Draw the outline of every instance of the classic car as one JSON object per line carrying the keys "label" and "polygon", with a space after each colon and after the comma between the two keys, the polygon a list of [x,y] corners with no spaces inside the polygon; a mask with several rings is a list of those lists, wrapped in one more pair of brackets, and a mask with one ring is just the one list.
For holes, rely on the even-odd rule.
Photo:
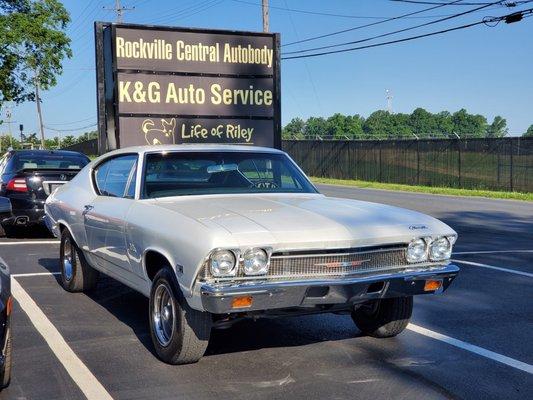
{"label": "classic car", "polygon": [[407,327],[413,308],[413,295],[443,292],[460,270],[448,262],[458,234],[448,226],[434,218],[412,211],[375,203],[327,197],[320,193],[290,157],[280,150],[247,146],[217,145],[167,145],[126,148],[110,152],[91,162],[70,182],[56,189],[46,201],[46,221],[53,233],[60,238],[60,283],[69,292],[86,291],[95,288],[99,273],[107,274],[149,298],[150,332],[157,355],[165,362],[175,364],[196,362],[203,356],[213,327],[227,327],[240,319],[330,312],[350,314],[358,328],[365,334],[377,337],[394,337]]}

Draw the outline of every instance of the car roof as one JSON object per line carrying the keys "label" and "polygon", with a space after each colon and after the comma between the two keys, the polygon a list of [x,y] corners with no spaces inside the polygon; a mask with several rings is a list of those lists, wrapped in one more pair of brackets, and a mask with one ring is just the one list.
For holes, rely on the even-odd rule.
{"label": "car roof", "polygon": [[148,145],[144,146],[135,146],[118,149],[105,154],[105,156],[117,155],[127,153],[138,153],[142,154],[147,153],[154,153],[167,151],[174,152],[255,152],[266,152],[271,153],[284,154],[284,152],[280,150],[272,148],[255,146],[243,145],[213,144],[179,144],[177,145],[158,145],[152,146]]}
{"label": "car roof", "polygon": [[48,154],[67,155],[80,155],[86,157],[84,154],[79,152],[66,150],[43,150],[33,149],[35,150],[27,149],[16,149],[18,150],[13,150],[9,151],[13,154],[30,155]]}

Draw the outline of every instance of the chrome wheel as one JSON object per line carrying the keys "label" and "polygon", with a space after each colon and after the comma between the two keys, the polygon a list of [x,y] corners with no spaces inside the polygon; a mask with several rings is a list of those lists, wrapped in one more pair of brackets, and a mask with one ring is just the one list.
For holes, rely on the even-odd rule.
{"label": "chrome wheel", "polygon": [[62,263],[63,273],[64,277],[66,281],[71,281],[73,276],[73,263],[74,251],[73,246],[69,238],[64,241],[64,251]]}
{"label": "chrome wheel", "polygon": [[160,345],[163,346],[167,346],[171,341],[175,325],[175,311],[174,300],[172,296],[170,288],[162,282],[155,290],[152,313],[153,325],[154,332]]}

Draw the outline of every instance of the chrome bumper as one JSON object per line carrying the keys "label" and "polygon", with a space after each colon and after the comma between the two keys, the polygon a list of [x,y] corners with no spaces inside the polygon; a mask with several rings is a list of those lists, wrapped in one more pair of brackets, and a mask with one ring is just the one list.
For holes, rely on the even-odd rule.
{"label": "chrome bumper", "polygon": [[[407,270],[385,273],[378,275],[360,276],[341,279],[271,282],[265,281],[234,284],[217,284],[203,283],[200,288],[202,304],[205,311],[216,314],[221,314],[254,311],[300,307],[309,307],[323,305],[344,305],[348,308],[355,304],[374,299],[408,296],[431,293],[424,290],[425,281],[429,279],[442,280],[442,287],[437,292],[439,293],[447,289],[460,270],[457,266],[450,264],[440,267],[434,267],[422,270]],[[232,308],[233,298],[242,296],[252,296],[252,306],[243,308]]]}

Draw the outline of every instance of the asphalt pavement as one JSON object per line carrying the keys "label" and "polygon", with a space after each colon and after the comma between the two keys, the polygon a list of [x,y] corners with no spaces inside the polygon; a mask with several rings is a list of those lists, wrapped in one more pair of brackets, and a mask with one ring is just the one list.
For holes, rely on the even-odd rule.
{"label": "asphalt pavement", "polygon": [[96,291],[90,294],[71,294],[63,291],[56,279],[59,245],[43,231],[25,232],[14,239],[0,240],[0,254],[8,264],[25,300],[16,303],[13,316],[14,354],[12,383],[0,395],[0,399],[86,399],[81,388],[94,389],[94,398],[135,399],[370,399],[533,399],[533,266],[533,202],[429,195],[320,185],[320,190],[327,195],[379,202],[416,210],[432,215],[451,225],[460,235],[453,257],[462,271],[446,294],[416,297],[412,323],[404,333],[392,339],[374,339],[361,336],[348,315],[322,315],[242,322],[229,329],[214,331],[206,356],[195,365],[168,366],[155,357],[148,329],[148,300],[108,277],[102,278]]}

